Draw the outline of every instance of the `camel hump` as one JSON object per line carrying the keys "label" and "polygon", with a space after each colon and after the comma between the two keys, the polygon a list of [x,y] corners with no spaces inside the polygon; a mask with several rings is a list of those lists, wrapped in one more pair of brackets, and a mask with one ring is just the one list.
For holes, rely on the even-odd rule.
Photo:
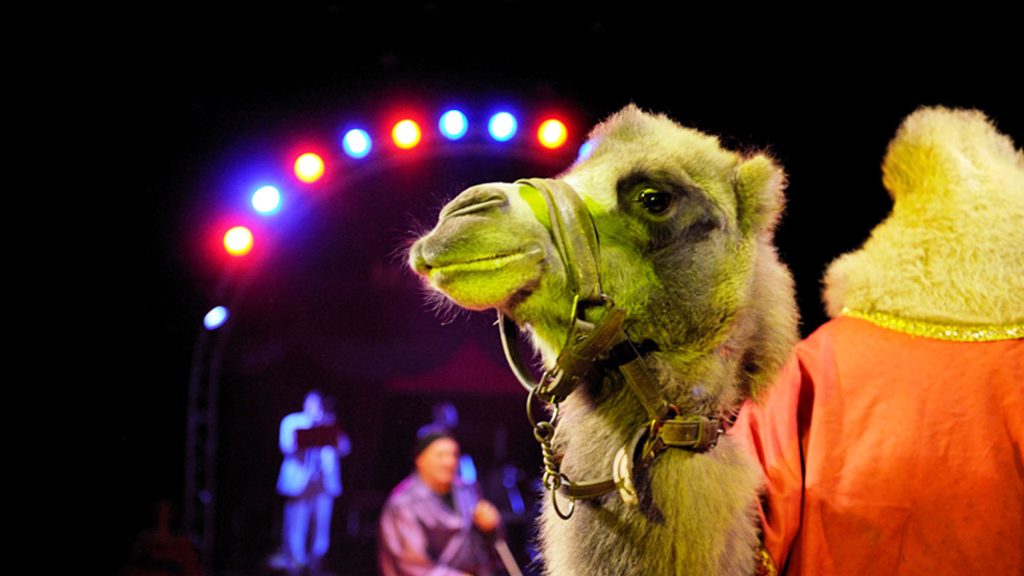
{"label": "camel hump", "polygon": [[983,188],[988,196],[1001,191],[1024,202],[1024,152],[1017,150],[1009,137],[999,132],[986,115],[980,111],[971,109],[953,109],[942,107],[925,107],[919,109],[906,118],[889,146],[883,165],[883,183],[895,200],[917,196],[928,196],[927,202],[935,202],[944,199],[962,201],[968,200],[968,196],[978,196],[979,188]]}

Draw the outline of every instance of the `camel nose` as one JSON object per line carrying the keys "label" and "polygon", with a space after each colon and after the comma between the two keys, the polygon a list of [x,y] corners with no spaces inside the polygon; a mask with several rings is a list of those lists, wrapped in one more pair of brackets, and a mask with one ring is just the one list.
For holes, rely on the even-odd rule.
{"label": "camel nose", "polygon": [[497,184],[481,184],[467,189],[444,207],[440,215],[440,219],[444,219],[491,211],[503,211],[507,209],[509,201],[507,195]]}

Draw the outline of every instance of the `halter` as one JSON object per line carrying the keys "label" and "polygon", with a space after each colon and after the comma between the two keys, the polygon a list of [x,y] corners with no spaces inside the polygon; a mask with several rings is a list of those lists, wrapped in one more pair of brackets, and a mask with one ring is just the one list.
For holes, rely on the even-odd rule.
{"label": "halter", "polygon": [[[507,362],[519,381],[528,391],[527,414],[544,457],[545,467],[543,484],[551,493],[555,512],[564,520],[572,516],[576,500],[593,499],[617,490],[625,502],[637,505],[638,497],[632,479],[634,466],[648,467],[668,447],[700,452],[713,448],[724,431],[722,419],[697,414],[685,415],[661,396],[657,380],[643,360],[643,351],[628,336],[624,328],[626,314],[601,288],[599,269],[599,239],[592,217],[584,202],[569,184],[555,179],[524,179],[516,182],[539,191],[547,206],[551,236],[565,267],[574,296],[566,340],[552,368],[544,372],[539,382],[534,380],[515,345],[519,327],[499,311],[499,331]],[[562,472],[551,444],[561,402],[582,383],[599,379],[609,370],[618,370],[647,413],[649,419],[617,453],[610,479],[574,482]],[[549,421],[538,421],[533,414],[534,397],[553,406]],[[558,501],[558,491],[570,500],[569,509],[563,512]],[[593,310],[594,323],[586,319],[589,310]]]}

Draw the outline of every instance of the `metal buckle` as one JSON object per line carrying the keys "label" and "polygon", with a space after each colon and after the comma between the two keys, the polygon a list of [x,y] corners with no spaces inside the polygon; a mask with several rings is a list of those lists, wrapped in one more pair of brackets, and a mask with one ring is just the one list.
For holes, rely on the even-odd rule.
{"label": "metal buckle", "polygon": [[680,413],[680,409],[675,405],[669,404],[663,417],[659,419],[651,420],[646,429],[647,437],[641,457],[641,462],[646,465],[653,461],[656,456],[662,451],[668,447],[661,437],[660,432],[666,422],[678,417]]}
{"label": "metal buckle", "polygon": [[620,448],[615,457],[613,465],[613,479],[620,496],[625,504],[635,506],[639,503],[638,494],[633,479],[634,461],[637,448],[648,432],[649,428],[645,426],[640,428],[634,435],[630,441]]}

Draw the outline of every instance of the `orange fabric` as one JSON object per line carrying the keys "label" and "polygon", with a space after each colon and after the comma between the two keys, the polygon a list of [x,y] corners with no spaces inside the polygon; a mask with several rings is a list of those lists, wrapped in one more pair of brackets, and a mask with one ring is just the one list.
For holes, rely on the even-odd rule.
{"label": "orange fabric", "polygon": [[1024,574],[1024,340],[981,343],[949,342],[905,335],[853,318],[840,318],[830,321],[798,345],[776,384],[759,403],[746,403],[731,433],[747,442],[765,469],[767,485],[762,515],[767,549],[784,574],[902,575],[979,574]]}

